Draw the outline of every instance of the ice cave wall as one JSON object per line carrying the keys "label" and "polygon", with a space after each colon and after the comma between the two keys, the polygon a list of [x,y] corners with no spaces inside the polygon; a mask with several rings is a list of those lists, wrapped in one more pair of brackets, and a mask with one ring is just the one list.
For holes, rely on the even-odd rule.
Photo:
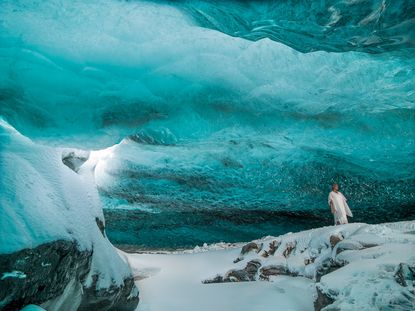
{"label": "ice cave wall", "polygon": [[[2,204],[4,228],[1,237],[2,255],[58,240],[79,242],[71,247],[85,265],[78,273],[83,285],[91,282],[99,258],[116,257],[120,267],[125,267],[97,226],[95,217],[102,220],[98,195],[84,178],[96,181],[106,207],[125,205],[134,208],[137,202],[142,212],[149,204],[151,213],[156,208],[181,210],[190,206],[192,215],[196,211],[212,211],[233,208],[250,212],[258,208],[275,212],[304,212],[321,209],[329,182],[337,180],[346,184],[346,190],[370,220],[387,213],[402,219],[413,216],[415,163],[414,156],[415,115],[414,110],[415,94],[412,4],[407,1],[373,1],[358,9],[358,2],[335,2],[310,10],[307,3],[270,2],[266,4],[234,2],[226,7],[217,2],[63,1],[20,1],[2,0],[0,5],[0,115],[3,119],[1,140]],[[62,147],[102,149],[122,142],[111,150],[111,157],[99,158],[95,172],[78,175],[61,164]],[[99,267],[105,271],[98,279],[122,281],[111,267]],[[293,9],[285,21],[272,12],[285,12],[289,7]],[[45,215],[56,216],[48,227],[43,225]],[[91,258],[92,244],[101,245]],[[308,29],[299,23],[305,17]],[[16,213],[15,204],[19,204],[22,212]],[[82,232],[77,220],[86,225]],[[77,195],[66,193],[72,187]]]}

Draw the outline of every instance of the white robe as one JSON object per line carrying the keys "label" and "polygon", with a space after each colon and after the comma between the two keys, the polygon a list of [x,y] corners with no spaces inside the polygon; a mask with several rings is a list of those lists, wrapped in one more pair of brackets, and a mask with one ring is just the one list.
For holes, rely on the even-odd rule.
{"label": "white robe", "polygon": [[341,192],[337,192],[331,191],[328,198],[328,204],[333,203],[334,210],[334,223],[337,224],[347,224],[348,222],[347,216],[353,217],[353,215],[347,203],[347,199],[345,198]]}

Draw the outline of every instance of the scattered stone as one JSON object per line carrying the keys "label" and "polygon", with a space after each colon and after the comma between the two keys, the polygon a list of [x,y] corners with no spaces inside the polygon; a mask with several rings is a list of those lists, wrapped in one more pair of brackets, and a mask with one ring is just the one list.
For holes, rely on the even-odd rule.
{"label": "scattered stone", "polygon": [[328,259],[324,261],[316,271],[315,278],[316,282],[319,282],[321,279],[321,277],[334,271],[335,271],[340,268],[347,264],[346,262],[341,262],[335,261],[331,258],[326,258]]}
{"label": "scattered stone", "polygon": [[281,241],[274,240],[270,243],[269,244],[269,250],[264,250],[264,251],[261,255],[262,257],[266,258],[275,254],[276,250],[277,250],[281,243]]}
{"label": "scattered stone", "polygon": [[337,248],[336,249],[336,255],[346,250],[359,250],[364,248],[362,244],[356,241],[350,240],[342,240],[336,244]]}
{"label": "scattered stone", "polygon": [[[320,311],[330,305],[334,303],[335,299],[329,294],[324,292],[319,285],[318,283],[316,286],[317,296],[316,300],[314,302],[314,307],[315,311]],[[329,310],[333,310],[335,309],[331,309]]]}
{"label": "scattered stone", "polygon": [[96,217],[95,219],[96,223],[102,234],[105,239],[106,236],[105,231],[105,227],[104,223],[100,218]]}
{"label": "scattered stone", "polygon": [[330,244],[333,249],[337,244],[338,243],[344,239],[343,235],[340,233],[333,235],[330,236]]}
{"label": "scattered stone", "polygon": [[109,310],[130,311],[135,310],[139,302],[138,291],[135,285],[133,277],[128,277],[123,280],[123,284],[119,286],[112,284],[108,287],[104,288],[97,288],[98,275],[94,275],[92,285],[87,288],[83,287],[83,292],[82,299],[77,311],[85,311],[96,310],[105,311]]}
{"label": "scattered stone", "polygon": [[244,255],[254,250],[258,253],[262,250],[263,244],[264,243],[260,243],[258,244],[254,242],[250,242],[242,247],[240,254],[233,262],[236,263],[243,260],[244,259]]}
{"label": "scattered stone", "polygon": [[256,250],[257,253],[262,249],[263,245],[263,243],[258,244],[254,242],[251,242],[243,246],[241,251],[241,255],[245,255],[246,254],[253,250]]}
{"label": "scattered stone", "polygon": [[365,248],[370,248],[374,247],[379,246],[378,244],[374,243],[370,243],[360,242],[363,247],[363,248],[367,249]]}
{"label": "scattered stone", "polygon": [[258,260],[252,260],[247,263],[247,264],[245,268],[240,270],[230,270],[230,271],[226,273],[225,277],[223,279],[224,282],[230,282],[251,281],[255,281],[255,277],[261,264],[262,263]]}
{"label": "scattered stone", "polygon": [[260,270],[260,278],[264,280],[269,280],[270,275],[271,276],[284,275],[294,276],[298,276],[298,273],[290,271],[287,266],[283,265],[271,265],[263,267]]}
{"label": "scattered stone", "polygon": [[308,258],[304,259],[304,265],[308,265],[312,263],[314,263],[315,259],[315,257],[311,257],[313,258]]}
{"label": "scattered stone", "polygon": [[75,172],[78,172],[80,167],[89,159],[90,153],[89,151],[79,150],[64,150],[62,154],[62,162],[68,167]]}
{"label": "scattered stone", "polygon": [[214,277],[210,279],[203,280],[202,282],[203,284],[218,283],[222,283],[224,282],[223,278],[224,277],[218,274]]}
{"label": "scattered stone", "polygon": [[289,256],[296,247],[297,242],[295,241],[291,241],[286,244],[286,247],[284,251],[283,252],[283,256],[286,258],[290,257]]}
{"label": "scattered stone", "polygon": [[412,284],[415,280],[415,267],[412,267],[407,264],[401,262],[398,266],[394,275],[394,277],[397,283],[405,287],[409,285],[408,282],[412,282]]}
{"label": "scattered stone", "polygon": [[202,281],[202,283],[207,284],[212,283],[235,282],[254,281],[256,280],[256,276],[261,265],[261,263],[258,259],[249,261],[244,269],[234,269],[229,271],[223,276],[217,275],[213,278]]}

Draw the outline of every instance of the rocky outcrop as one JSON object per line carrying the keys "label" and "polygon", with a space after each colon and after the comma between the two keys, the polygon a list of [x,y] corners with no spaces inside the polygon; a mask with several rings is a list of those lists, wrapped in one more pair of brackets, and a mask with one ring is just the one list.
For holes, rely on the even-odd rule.
{"label": "rocky outcrop", "polygon": [[331,247],[334,248],[338,243],[344,239],[344,238],[341,233],[336,234],[332,235],[331,235],[329,240],[330,242]]}
{"label": "rocky outcrop", "polygon": [[54,242],[46,243],[31,249],[26,249],[8,254],[0,254],[0,310],[19,310],[29,304],[35,304],[43,306],[48,310],[135,310],[138,303],[138,291],[134,284],[132,277],[125,279],[122,286],[112,285],[108,288],[96,289],[96,277],[91,287],[86,287],[85,282],[91,267],[93,250],[80,250],[76,242],[72,241],[59,240]]}
{"label": "rocky outcrop", "polygon": [[269,243],[269,250],[264,250],[263,254],[262,252],[262,257],[266,258],[270,256],[273,256],[280,245],[281,243],[281,241],[273,240],[273,241]]}
{"label": "rocky outcrop", "polygon": [[227,272],[223,277],[218,275],[211,279],[204,280],[203,283],[207,284],[210,283],[236,282],[251,281],[255,281],[257,276],[258,270],[262,263],[258,260],[252,260],[247,263],[244,269],[233,269]]}
{"label": "rocky outcrop", "polygon": [[284,257],[287,258],[289,257],[291,253],[295,250],[297,242],[295,241],[291,241],[287,243],[285,249],[282,254],[283,254]]}
{"label": "rocky outcrop", "polygon": [[115,310],[120,311],[128,311],[135,310],[139,301],[138,295],[138,291],[134,283],[134,278],[130,277],[124,280],[124,284],[120,286],[111,285],[107,288],[101,289],[97,289],[97,285],[98,275],[94,275],[92,287],[84,288],[81,302],[78,311],[100,310],[101,311]]}
{"label": "rocky outcrop", "polygon": [[[207,283],[253,281],[276,281],[279,276],[304,277],[314,281],[316,293],[314,304],[315,311],[359,310],[378,310],[380,306],[387,305],[387,310],[415,310],[415,268],[413,264],[413,251],[415,243],[415,238],[411,229],[415,227],[415,222],[401,222],[403,223],[374,225],[360,224],[352,224],[341,226],[326,227],[277,237],[268,237],[243,245],[245,257],[237,264],[239,269],[231,269],[204,282]],[[246,253],[246,251],[258,250],[257,245],[270,245],[264,248],[260,253],[254,252]],[[242,269],[244,261],[247,265]]]}
{"label": "rocky outcrop", "polygon": [[[333,303],[335,300],[332,296],[326,293],[317,285],[316,288],[317,296],[315,301],[314,302],[314,307],[315,311],[320,311]],[[335,311],[337,309],[330,309],[331,311]]]}
{"label": "rocky outcrop", "polygon": [[252,242],[245,244],[242,248],[239,256],[234,261],[234,263],[236,263],[243,260],[245,255],[251,252],[252,251],[256,251],[254,252],[258,253],[262,250],[263,244],[264,243],[259,243]]}
{"label": "rocky outcrop", "polygon": [[[0,144],[2,148],[0,155],[0,190],[1,194],[0,213],[0,310],[18,310],[29,304],[39,305],[48,311],[103,310],[134,310],[138,302],[138,291],[134,284],[130,267],[105,236],[105,222],[101,207],[101,203],[94,179],[94,165],[84,167],[83,173],[78,169],[89,156],[89,152],[64,150],[34,143],[18,133],[12,128],[0,122]],[[72,170],[62,164],[63,160]]]}
{"label": "rocky outcrop", "polygon": [[287,275],[293,276],[297,276],[299,274],[298,273],[290,271],[286,265],[267,265],[269,266],[265,266],[260,269],[260,279],[265,280],[269,280],[270,276]]}
{"label": "rocky outcrop", "polygon": [[321,278],[325,275],[330,273],[344,266],[347,263],[334,260],[331,258],[327,258],[327,259],[321,262],[321,263],[316,270],[315,274],[315,278],[314,276],[316,282],[320,282]]}
{"label": "rocky outcrop", "polygon": [[64,291],[67,285],[72,281],[83,283],[90,269],[92,256],[92,251],[80,251],[75,242],[59,240],[51,243],[44,244],[32,249],[26,249],[13,253],[0,255],[0,271],[2,274],[0,282],[0,307],[4,310],[17,310],[30,303],[39,304],[60,296]]}
{"label": "rocky outcrop", "polygon": [[90,151],[76,150],[64,150],[62,153],[62,161],[65,165],[71,169],[76,172],[78,172],[79,168],[87,161],[90,155]]}
{"label": "rocky outcrop", "polygon": [[415,266],[411,266],[405,263],[400,263],[398,266],[394,275],[396,282],[402,286],[406,287],[407,286],[408,286],[410,282],[412,286],[413,285],[415,284]]}
{"label": "rocky outcrop", "polygon": [[104,238],[106,237],[105,228],[105,226],[104,221],[97,217],[95,217],[95,221],[100,231]]}

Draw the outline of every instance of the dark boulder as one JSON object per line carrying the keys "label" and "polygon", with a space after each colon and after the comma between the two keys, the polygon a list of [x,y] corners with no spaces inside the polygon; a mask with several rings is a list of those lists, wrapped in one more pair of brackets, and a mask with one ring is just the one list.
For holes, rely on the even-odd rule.
{"label": "dark boulder", "polygon": [[286,247],[284,251],[283,252],[283,256],[286,258],[288,258],[293,251],[295,250],[297,242],[295,241],[291,241],[286,244]]}
{"label": "dark boulder", "polygon": [[[318,283],[316,287],[317,295],[316,299],[314,302],[314,307],[315,311],[319,311],[325,308],[334,303],[335,300],[333,296],[331,294],[324,292]],[[336,309],[331,309],[329,310],[333,311]]]}
{"label": "dark boulder", "polygon": [[261,265],[261,262],[258,260],[252,260],[247,263],[244,269],[234,269],[230,270],[223,276],[217,275],[213,278],[202,281],[205,284],[212,283],[235,282],[254,281],[256,280],[256,276]]}
{"label": "dark boulder", "polygon": [[252,251],[256,251],[256,253],[259,253],[261,250],[263,246],[263,243],[259,243],[252,242],[248,243],[242,247],[240,254],[234,261],[234,263],[236,263],[243,260],[244,259],[244,255]]}
{"label": "dark boulder", "polygon": [[409,285],[409,284],[414,285],[415,285],[415,266],[408,266],[410,265],[404,263],[400,263],[398,266],[394,275],[394,277],[397,283],[405,287]]}
{"label": "dark boulder", "polygon": [[62,162],[68,167],[75,172],[78,172],[79,168],[89,159],[90,151],[74,150],[69,151],[65,150],[62,154]]}
{"label": "dark boulder", "polygon": [[111,285],[107,288],[97,289],[98,275],[93,275],[93,283],[91,287],[85,288],[84,286],[82,299],[78,311],[87,311],[92,310],[107,311],[111,310],[116,311],[128,311],[135,310],[139,301],[137,288],[135,286],[133,277],[126,278],[121,286]]}
{"label": "dark boulder", "polygon": [[340,233],[337,234],[329,236],[331,237],[329,238],[331,247],[334,248],[338,243],[344,239],[343,235]]}
{"label": "dark boulder", "polygon": [[267,265],[269,266],[262,267],[260,270],[260,278],[264,280],[269,280],[269,277],[272,276],[283,275],[296,276],[299,274],[298,273],[290,271],[287,266],[283,265]]}
{"label": "dark boulder", "polygon": [[[80,251],[75,241],[70,241],[58,240],[58,241],[47,243],[31,249],[26,249],[9,254],[0,254],[0,272],[2,275],[0,282],[0,309],[5,310],[17,310],[31,303],[40,305],[42,303],[61,295],[66,287],[72,280],[76,280],[76,282],[83,283],[90,269],[92,257],[92,251],[88,250]],[[12,272],[17,272],[17,277],[13,276]]]}
{"label": "dark boulder", "polygon": [[101,311],[114,310],[131,311],[136,309],[139,300],[138,291],[134,283],[133,276],[125,278],[122,285],[113,284],[106,288],[97,288],[98,275],[93,276],[92,286],[86,287],[85,282],[91,268],[93,250],[80,250],[76,241],[58,240],[53,242],[42,244],[34,248],[23,250],[8,254],[0,254],[0,310],[19,310],[29,304],[41,305],[48,310],[92,310]]}

